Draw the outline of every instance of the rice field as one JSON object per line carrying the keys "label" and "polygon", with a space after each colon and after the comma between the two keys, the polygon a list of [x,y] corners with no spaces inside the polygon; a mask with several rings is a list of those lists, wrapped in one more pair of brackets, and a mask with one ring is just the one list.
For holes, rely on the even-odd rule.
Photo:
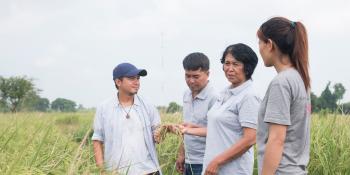
{"label": "rice field", "polygon": [[[93,152],[91,140],[91,127],[94,114],[90,112],[84,113],[22,113],[12,114],[8,113],[4,114],[0,113],[0,174],[96,174],[100,173],[94,163]],[[312,115],[311,152],[311,159],[308,168],[309,174],[316,175],[350,175],[350,116],[342,116],[329,114],[320,116],[316,115]],[[167,134],[167,137],[157,147],[160,163],[164,174],[167,175],[177,174],[175,167],[175,163],[178,147],[181,142],[181,138],[175,135]],[[165,123],[180,123],[181,119],[180,114],[162,114],[162,121]]]}

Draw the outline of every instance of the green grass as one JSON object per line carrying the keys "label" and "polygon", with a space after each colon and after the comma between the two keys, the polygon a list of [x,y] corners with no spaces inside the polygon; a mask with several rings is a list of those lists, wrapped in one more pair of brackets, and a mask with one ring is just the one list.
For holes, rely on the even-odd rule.
{"label": "green grass", "polygon": [[[94,163],[91,139],[91,128],[94,113],[32,113],[0,114],[0,174],[94,174],[99,172]],[[350,175],[350,116],[345,117],[333,115],[322,116],[312,115],[312,122],[311,145],[310,162],[308,168],[309,174],[320,175]],[[174,135],[168,134],[166,138],[161,144],[157,145],[158,154],[162,169],[165,175],[177,174],[175,168],[175,163],[178,147],[182,139]],[[181,119],[179,114],[172,115],[168,114],[162,114],[162,119],[163,123],[180,123]]]}

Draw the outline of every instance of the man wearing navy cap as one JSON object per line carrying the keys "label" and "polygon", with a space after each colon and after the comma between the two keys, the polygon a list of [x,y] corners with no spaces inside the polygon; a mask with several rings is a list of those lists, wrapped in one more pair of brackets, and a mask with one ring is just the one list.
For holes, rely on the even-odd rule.
{"label": "man wearing navy cap", "polygon": [[160,123],[160,117],[156,108],[145,101],[137,95],[140,85],[140,76],[147,76],[147,71],[143,69],[138,69],[133,65],[129,63],[122,63],[114,68],[113,73],[114,84],[118,90],[117,94],[100,105],[97,109],[94,121],[94,133],[92,137],[95,155],[96,165],[102,169],[106,169],[114,172],[131,175],[160,175],[161,173],[155,147],[154,136],[154,132],[156,128]]}

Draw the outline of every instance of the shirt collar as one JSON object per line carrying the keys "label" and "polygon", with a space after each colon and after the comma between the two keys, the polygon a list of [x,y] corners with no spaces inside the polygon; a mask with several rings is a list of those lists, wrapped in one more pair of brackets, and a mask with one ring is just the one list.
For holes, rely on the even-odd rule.
{"label": "shirt collar", "polygon": [[201,90],[199,94],[196,95],[198,96],[194,97],[200,99],[205,100],[207,98],[208,94],[208,89],[210,88],[210,84],[209,81],[208,81],[206,86]]}
{"label": "shirt collar", "polygon": [[[113,102],[116,107],[120,106],[121,105],[118,97],[118,94],[116,94],[115,96],[114,94],[114,98]],[[141,105],[141,103],[137,95],[134,95],[134,104],[132,105],[139,106]]]}
{"label": "shirt collar", "polygon": [[227,90],[230,94],[235,95],[239,94],[241,92],[248,87],[252,85],[252,80],[248,79],[250,80],[248,80],[242,84],[237,87],[233,88],[231,88],[231,84],[228,88],[227,86],[226,92]]}
{"label": "shirt collar", "polygon": [[[210,87],[210,85],[209,80],[207,84],[200,92],[200,93],[195,96],[195,99],[199,99],[204,100],[207,98],[208,94],[208,90]],[[192,93],[190,90],[190,94],[189,92],[186,100],[188,101],[192,100]]]}

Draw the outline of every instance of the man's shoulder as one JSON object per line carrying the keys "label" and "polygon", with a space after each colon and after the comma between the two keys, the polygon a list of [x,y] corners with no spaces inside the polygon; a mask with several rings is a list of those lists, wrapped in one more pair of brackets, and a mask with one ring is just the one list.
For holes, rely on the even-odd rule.
{"label": "man's shoulder", "polygon": [[139,95],[136,95],[135,98],[136,99],[138,104],[142,106],[140,107],[146,107],[147,109],[151,108],[155,108],[155,106],[145,98]]}
{"label": "man's shoulder", "polygon": [[219,97],[220,93],[210,84],[211,85],[207,85],[208,87],[206,90],[207,95],[210,100],[217,99]]}
{"label": "man's shoulder", "polygon": [[211,96],[218,96],[219,92],[212,86],[210,86],[208,90],[208,94]]}
{"label": "man's shoulder", "polygon": [[114,97],[110,97],[108,98],[107,98],[101,102],[98,106],[98,108],[107,108],[113,105],[114,104],[116,104],[116,98]]}
{"label": "man's shoulder", "polygon": [[183,96],[184,98],[190,96],[192,96],[192,93],[190,89],[188,88],[183,91]]}

